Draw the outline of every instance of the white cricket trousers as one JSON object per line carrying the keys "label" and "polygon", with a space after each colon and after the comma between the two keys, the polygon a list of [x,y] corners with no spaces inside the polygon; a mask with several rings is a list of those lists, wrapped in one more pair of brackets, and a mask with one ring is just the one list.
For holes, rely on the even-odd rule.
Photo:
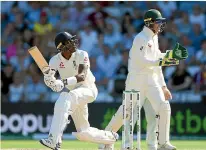
{"label": "white cricket trousers", "polygon": [[91,88],[85,87],[82,86],[72,90],[69,92],[62,92],[59,97],[55,104],[54,109],[54,115],[53,117],[51,126],[49,136],[53,138],[55,143],[61,142],[63,131],[65,127],[68,122],[68,116],[71,115],[75,125],[77,132],[80,132],[90,127],[90,125],[88,119],[88,108],[87,104],[93,102],[96,98],[98,93],[95,83]]}

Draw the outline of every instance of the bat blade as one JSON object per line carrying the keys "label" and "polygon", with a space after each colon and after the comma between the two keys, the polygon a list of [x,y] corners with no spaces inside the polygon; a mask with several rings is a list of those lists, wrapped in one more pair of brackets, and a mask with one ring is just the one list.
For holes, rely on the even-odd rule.
{"label": "bat blade", "polygon": [[43,73],[45,72],[45,69],[48,70],[49,66],[47,62],[43,56],[40,51],[37,47],[38,46],[33,46],[35,47],[31,47],[28,51],[38,66]]}

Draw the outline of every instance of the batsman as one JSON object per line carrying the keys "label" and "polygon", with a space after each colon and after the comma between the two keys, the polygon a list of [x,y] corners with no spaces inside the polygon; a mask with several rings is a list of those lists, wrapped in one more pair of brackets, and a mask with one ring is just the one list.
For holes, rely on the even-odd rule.
{"label": "batsman", "polygon": [[[87,104],[92,102],[96,99],[98,92],[95,83],[95,78],[90,70],[90,64],[88,54],[86,51],[77,49],[78,41],[76,37],[66,32],[62,32],[57,35],[55,39],[55,43],[56,47],[59,52],[50,59],[49,66],[43,69],[44,77],[44,81],[46,85],[56,92],[61,92],[60,96],[55,103],[54,109],[54,113],[48,138],[40,140],[40,143],[47,147],[55,150],[59,150],[62,142],[62,135],[64,130],[66,126],[69,122],[68,117],[71,116],[74,122],[77,131],[72,134],[77,137],[78,140],[99,143],[109,144],[113,144],[118,138],[118,134],[112,131],[108,131],[100,130],[96,128],[90,126],[88,119],[88,108]],[[58,71],[59,72],[61,79],[57,79],[54,74]]]}
{"label": "batsman", "polygon": [[[158,34],[162,32],[166,24],[166,18],[163,18],[160,12],[154,9],[150,9],[145,13],[144,18],[144,22],[145,24],[143,29],[140,33],[136,35],[129,53],[128,68],[129,72],[126,81],[126,86],[125,90],[135,90],[140,91],[140,105],[144,107],[147,123],[147,137],[146,137],[148,148],[150,150],[176,150],[176,147],[170,144],[169,136],[171,108],[168,100],[173,98],[166,85],[162,71],[162,66],[178,65],[180,60],[184,60],[188,57],[188,53],[186,49],[178,43],[174,47],[172,50],[166,50],[166,53],[162,53],[159,49],[158,40]],[[122,115],[123,109],[121,105],[116,113],[112,118],[110,122],[105,130],[117,132],[123,124]],[[99,149],[113,149],[113,144],[108,145],[99,145]],[[129,108],[127,108],[125,112],[129,114]],[[133,118],[136,120],[137,116]],[[136,114],[134,111],[134,115]]]}

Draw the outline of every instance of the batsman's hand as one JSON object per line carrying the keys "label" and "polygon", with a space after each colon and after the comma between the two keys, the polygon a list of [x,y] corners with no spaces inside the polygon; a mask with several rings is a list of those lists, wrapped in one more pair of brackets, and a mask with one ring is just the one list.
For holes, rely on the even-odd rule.
{"label": "batsman's hand", "polygon": [[165,86],[162,87],[162,88],[165,98],[165,100],[169,100],[172,99],[172,95],[168,88]]}
{"label": "batsman's hand", "polygon": [[54,76],[52,76],[44,75],[44,83],[49,87],[53,86],[56,79]]}
{"label": "batsman's hand", "polygon": [[167,50],[166,53],[165,58],[170,59],[184,60],[185,59],[188,57],[188,53],[187,49],[178,43],[176,43],[175,48],[172,50]]}
{"label": "batsman's hand", "polygon": [[47,67],[42,68],[42,73],[43,71],[44,76],[50,76],[50,77],[55,75],[56,71],[55,69],[50,68],[50,66],[45,66]]}
{"label": "batsman's hand", "polygon": [[55,81],[51,87],[51,89],[55,92],[59,92],[63,90],[64,86],[63,82],[60,80],[55,80]]}
{"label": "batsman's hand", "polygon": [[159,60],[159,64],[157,65],[162,66],[167,66],[178,65],[179,64],[179,60],[175,59],[171,59],[163,58],[164,59],[160,58]]}

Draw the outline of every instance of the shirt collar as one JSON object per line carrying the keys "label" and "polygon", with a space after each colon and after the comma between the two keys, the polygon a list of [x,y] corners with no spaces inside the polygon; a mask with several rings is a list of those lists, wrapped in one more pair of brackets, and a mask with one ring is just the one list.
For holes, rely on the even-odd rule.
{"label": "shirt collar", "polygon": [[144,26],[143,31],[148,37],[154,37],[155,36],[154,32],[150,29],[148,27]]}
{"label": "shirt collar", "polygon": [[[60,57],[61,62],[65,62],[70,60],[65,59],[62,55],[61,52],[59,53],[58,54],[59,59]],[[74,57],[75,53],[74,55],[75,52],[74,52],[71,57],[70,59]]]}

